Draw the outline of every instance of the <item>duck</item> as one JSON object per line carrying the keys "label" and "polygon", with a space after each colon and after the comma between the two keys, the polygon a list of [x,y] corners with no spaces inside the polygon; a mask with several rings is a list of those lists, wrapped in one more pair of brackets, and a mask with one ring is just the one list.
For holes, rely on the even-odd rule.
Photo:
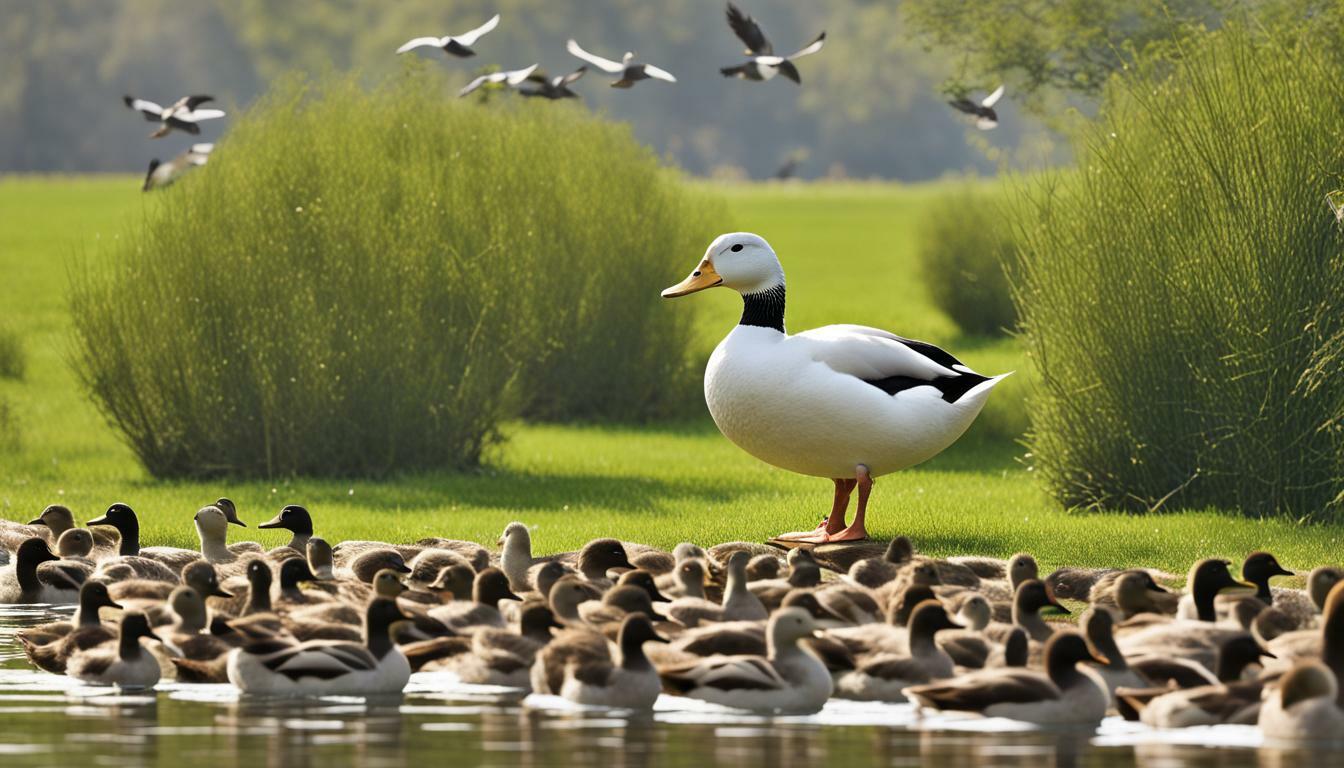
{"label": "duck", "polygon": [[619,624],[628,614],[639,613],[651,619],[655,618],[652,602],[647,592],[636,586],[616,586],[604,593],[600,601],[586,601],[577,606],[578,615],[582,621],[599,629],[612,624]]}
{"label": "duck", "polygon": [[1141,569],[1130,569],[1116,572],[1113,577],[1098,582],[1088,593],[1093,608],[1110,612],[1120,619],[1129,619],[1139,614],[1148,613],[1159,615],[1175,614],[1177,607],[1178,598],[1157,583],[1148,571]]}
{"label": "duck", "polygon": [[336,569],[337,579],[352,579],[365,584],[371,583],[375,575],[381,570],[390,569],[402,574],[409,574],[413,571],[406,563],[404,555],[396,549],[389,547],[366,549],[353,558],[345,568]]}
{"label": "duck", "polygon": [[434,582],[443,569],[453,566],[464,566],[472,569],[471,563],[461,554],[453,550],[447,549],[432,548],[424,550],[417,554],[407,562],[406,566],[410,569],[406,576],[410,581],[423,585],[427,585]]}
{"label": "duck", "polygon": [[[73,513],[67,506],[57,504],[46,507],[40,516],[29,523],[27,527],[36,529],[40,537],[45,538],[49,536],[51,542],[57,542],[61,535],[77,526]],[[116,552],[118,541],[114,536],[100,531],[90,531],[94,538],[94,546],[91,555],[96,559],[102,559]],[[22,542],[21,538],[15,545]]]}
{"label": "duck", "polygon": [[397,48],[397,54],[403,54],[415,49],[428,47],[441,49],[447,55],[458,58],[467,58],[475,56],[477,52],[471,47],[482,37],[496,28],[501,18],[499,14],[495,14],[483,24],[467,32],[456,35],[421,37],[414,38]]}
{"label": "duck", "polygon": [[317,537],[312,537],[308,540],[305,550],[309,567],[317,581],[330,581],[335,579],[332,549],[331,545],[324,539]]}
{"label": "duck", "polygon": [[584,76],[587,71],[587,66],[580,66],[575,70],[564,75],[549,76],[539,71],[534,71],[526,80],[531,83],[535,83],[536,87],[526,88],[520,88],[519,93],[526,97],[539,97],[551,100],[578,98],[578,94],[569,87]]}
{"label": "duck", "polygon": [[1005,86],[1001,85],[978,103],[968,98],[961,96],[948,102],[954,109],[975,117],[975,125],[979,130],[987,131],[996,128],[998,124],[998,116],[993,107],[1005,93]]}
{"label": "duck", "polygon": [[1029,640],[1025,631],[1018,627],[996,642],[985,636],[983,630],[990,623],[993,613],[990,603],[984,596],[972,594],[961,601],[957,609],[956,620],[963,628],[946,630],[939,633],[936,639],[939,646],[945,651],[958,667],[965,669],[978,669],[1001,666],[1026,666],[1029,654]]}
{"label": "duck", "polygon": [[[304,558],[291,558],[283,561],[279,566],[278,592],[275,596],[275,603],[279,603],[278,610],[282,615],[296,607],[334,601],[335,598],[323,591],[317,590],[304,591],[299,585],[316,580]],[[388,570],[395,580],[396,575]]]}
{"label": "duck", "polygon": [[903,566],[914,558],[914,549],[911,540],[904,536],[897,536],[889,542],[882,556],[877,558],[865,558],[857,561],[851,566],[846,575],[850,581],[872,589],[876,589],[896,579]]}
{"label": "duck", "polygon": [[72,580],[64,569],[49,567],[57,565],[60,558],[52,552],[45,539],[34,537],[21,542],[15,554],[14,564],[0,569],[0,603],[45,603],[50,604],[73,603],[78,599],[80,584]]}
{"label": "duck", "polygon": [[[1149,715],[1145,722],[1156,723],[1160,711],[1182,709],[1187,705],[1202,706],[1208,703],[1206,717],[1221,711],[1224,717],[1240,713],[1251,715],[1254,711],[1237,707],[1228,712],[1218,703],[1228,701],[1228,691],[1244,683],[1255,683],[1255,689],[1241,688],[1240,692],[1251,693],[1258,700],[1261,686],[1273,679],[1273,675],[1252,672],[1251,667],[1265,663],[1262,659],[1275,659],[1274,655],[1248,632],[1225,639],[1219,646],[1213,671],[1187,659],[1152,656],[1125,659],[1117,649],[1098,652],[1114,663],[1118,658],[1142,680],[1141,687],[1117,687],[1113,690],[1115,707],[1126,720],[1139,721],[1148,703],[1173,691],[1196,690],[1209,694],[1207,701],[1201,699],[1189,702],[1178,699],[1171,700]],[[1229,718],[1229,723],[1251,718]],[[1179,713],[1182,718],[1194,713]],[[1237,696],[1239,691],[1233,690],[1230,695]],[[1166,720],[1168,714],[1163,714],[1160,719]]]}
{"label": "duck", "polygon": [[[1150,698],[1140,691],[1137,695],[1120,688],[1115,690],[1116,697],[1124,700],[1127,709],[1135,710],[1140,722],[1155,728],[1178,728],[1224,724],[1255,724],[1260,712],[1264,680],[1259,678],[1244,679],[1220,674],[1218,682],[1179,690],[1151,689],[1161,692]],[[1273,658],[1273,654],[1262,647],[1250,634],[1229,641],[1219,648],[1219,664],[1224,666],[1223,656],[1250,656],[1253,663],[1261,657]]]}
{"label": "duck", "polygon": [[1030,579],[1020,584],[1015,594],[1012,606],[1012,624],[1006,624],[995,622],[987,626],[985,631],[988,636],[1001,642],[1012,626],[1021,627],[1031,640],[1042,644],[1056,633],[1056,629],[1041,616],[1043,612],[1059,615],[1069,615],[1068,609],[1056,600],[1042,581],[1035,579]]}
{"label": "duck", "polygon": [[123,103],[130,109],[140,113],[147,121],[160,123],[158,127],[149,137],[155,139],[164,137],[174,130],[182,131],[192,135],[198,135],[201,131],[198,123],[202,121],[223,118],[227,115],[224,111],[212,108],[200,109],[202,104],[214,101],[211,95],[198,94],[182,97],[165,108],[155,102],[128,95],[123,96]]}
{"label": "duck", "polygon": [[634,52],[626,52],[619,63],[591,53],[582,48],[575,39],[569,39],[566,45],[567,51],[572,55],[602,71],[621,76],[610,84],[613,88],[628,89],[641,80],[654,79],[670,83],[677,83],[676,79],[671,73],[652,64],[637,61]]}
{"label": "duck", "polygon": [[165,162],[156,157],[150,160],[142,185],[142,191],[147,192],[168,187],[192,169],[206,164],[214,147],[214,143],[197,143]]}
{"label": "duck", "polygon": [[659,673],[644,653],[643,646],[646,642],[666,643],[667,639],[656,632],[648,617],[641,614],[631,614],[622,619],[615,645],[603,645],[604,653],[571,659],[564,667],[563,679],[558,691],[560,696],[577,704],[625,709],[635,711],[649,711],[663,688]]}
{"label": "duck", "polygon": [[726,17],[730,28],[746,47],[745,54],[751,57],[746,63],[719,69],[722,75],[750,81],[767,81],[780,74],[797,84],[801,84],[801,77],[793,61],[819,52],[825,43],[826,33],[822,32],[810,43],[788,57],[774,55],[773,46],[756,20],[729,1],[727,5]]}
{"label": "duck", "polygon": [[527,67],[515,70],[504,70],[487,73],[476,77],[459,91],[459,98],[467,96],[487,84],[502,84],[510,88],[515,88],[528,80],[539,65],[535,63]]}
{"label": "duck", "polygon": [[1344,740],[1344,712],[1339,703],[1339,687],[1337,677],[1330,667],[1316,661],[1304,661],[1295,665],[1281,679],[1278,687],[1266,696],[1258,716],[1258,727],[1267,740],[1282,742],[1336,742]]}
{"label": "duck", "polygon": [[1256,611],[1255,601],[1243,600],[1241,604],[1250,608],[1244,613],[1252,618],[1244,627],[1265,641],[1270,641],[1282,635],[1315,626],[1319,621],[1328,595],[1332,588],[1344,578],[1344,570],[1329,566],[1319,566],[1308,574],[1306,591],[1287,589],[1275,593],[1272,605],[1263,604]]}
{"label": "duck", "polygon": [[239,588],[235,581],[226,582],[226,595],[207,599],[210,607],[217,612],[227,617],[234,618],[257,614],[273,614],[271,590],[274,580],[274,575],[269,564],[263,558],[252,558],[246,564],[244,575],[246,592]]}
{"label": "duck", "polygon": [[[473,633],[466,644],[468,652],[462,652],[426,663],[418,668],[424,671],[448,671],[454,673],[462,683],[527,689],[531,688],[530,673],[538,651],[552,640],[552,630],[562,628],[546,605],[540,602],[532,602],[524,605],[520,615],[520,624],[516,633],[508,629],[484,628]],[[412,652],[411,646],[406,646],[408,658]],[[437,643],[437,638],[424,643]],[[467,638],[450,638],[459,641]]]}
{"label": "duck", "polygon": [[530,530],[524,523],[513,521],[506,526],[498,541],[501,550],[499,567],[509,579],[510,588],[517,592],[525,592],[533,589],[534,585],[530,572],[537,562],[532,555]]}
{"label": "duck", "polygon": [[46,567],[59,569],[65,572],[70,581],[80,585],[89,578],[94,571],[96,566],[90,555],[93,551],[94,540],[89,530],[81,528],[68,529],[58,537],[55,550],[60,559]]}
{"label": "duck", "polygon": [[105,585],[98,582],[85,582],[80,588],[78,608],[70,621],[53,622],[18,631],[15,635],[30,662],[40,669],[56,674],[64,674],[69,657],[77,650],[84,650],[112,639],[116,636],[113,629],[103,624],[99,614],[100,609],[105,607],[119,610],[123,607],[111,598]]}
{"label": "duck", "polygon": [[[937,346],[859,325],[833,325],[791,335],[785,331],[785,276],[777,256],[764,237],[739,231],[716,237],[691,275],[661,292],[664,298],[677,298],[721,285],[743,296],[744,310],[738,325],[718,344],[705,369],[705,403],[718,428],[729,440],[765,463],[796,473],[833,479],[835,493],[831,513],[818,529],[780,536],[777,540],[800,543],[850,542],[868,539],[864,517],[875,477],[923,462],[944,450],[962,435],[982,409],[991,390],[1007,375],[983,377]],[[845,517],[851,492],[857,489],[858,498],[854,521],[846,526]]]}
{"label": "duck", "polygon": [[747,574],[749,582],[753,582],[778,578],[786,564],[773,554],[762,554],[751,557],[747,566]]}
{"label": "duck", "polygon": [[858,662],[854,670],[843,673],[835,678],[835,695],[840,698],[901,703],[907,701],[904,690],[910,686],[952,677],[955,671],[954,659],[936,642],[936,634],[942,630],[961,628],[960,624],[953,621],[942,604],[934,599],[922,602],[913,610],[908,624],[907,651],[874,654]]}
{"label": "duck", "polygon": [[1106,663],[1093,655],[1082,635],[1072,631],[1063,631],[1050,638],[1045,645],[1045,672],[1013,668],[982,670],[941,682],[913,686],[905,690],[905,695],[924,709],[940,711],[959,711],[1043,725],[1097,725],[1105,715],[1110,701],[1105,685],[1092,670],[1078,667],[1082,662]]}
{"label": "duck", "polygon": [[727,579],[721,604],[715,604],[703,599],[686,597],[671,601],[665,609],[665,615],[673,621],[686,627],[694,627],[705,621],[765,620],[769,613],[760,599],[749,590],[746,575],[746,566],[751,557],[746,551],[736,551],[728,558]]}
{"label": "duck", "polygon": [[305,507],[298,505],[286,505],[272,519],[257,525],[258,529],[277,529],[288,530],[292,534],[290,540],[285,546],[303,555],[307,554],[309,541],[313,538],[313,522],[310,514]]}
{"label": "duck", "polygon": [[453,602],[431,609],[428,614],[459,633],[477,626],[503,627],[505,623],[498,606],[501,600],[521,601],[520,597],[511,591],[508,579],[500,569],[490,567],[478,573],[473,584],[472,602]]}
{"label": "duck", "polygon": [[[1219,614],[1230,615],[1234,603],[1247,600],[1257,600],[1263,606],[1270,606],[1275,598],[1269,585],[1270,579],[1276,576],[1294,576],[1294,572],[1284,569],[1271,553],[1260,551],[1249,554],[1242,566],[1242,583],[1255,589],[1254,595],[1220,595],[1215,597],[1214,611],[1216,618],[1223,618]],[[1188,593],[1181,598],[1177,611],[1177,618],[1185,620],[1195,620],[1199,618],[1192,593]]]}
{"label": "duck", "polygon": [[368,604],[365,616],[364,643],[319,641],[297,642],[275,637],[250,641],[228,653],[227,680],[245,694],[280,696],[318,696],[341,695],[364,696],[392,695],[401,693],[410,679],[411,669],[407,658],[390,637],[393,626],[408,619],[394,600],[375,596]]}
{"label": "duck", "polygon": [[137,557],[155,561],[167,568],[175,577],[190,563],[200,559],[202,554],[195,550],[167,547],[156,547],[142,548],[140,542],[138,516],[129,505],[119,502],[110,505],[103,515],[87,522],[87,526],[109,526],[115,529],[119,537],[118,553],[122,562],[136,573],[136,578],[157,578],[162,574],[158,569],[137,561],[127,561],[126,558]]}
{"label": "duck", "polygon": [[155,615],[155,609],[168,599],[174,589],[180,585],[190,586],[204,598],[216,597],[228,600],[234,596],[220,586],[217,573],[213,565],[203,560],[197,560],[183,569],[180,580],[176,579],[170,582],[156,579],[106,580],[110,594],[120,602],[126,603],[129,607],[145,612],[155,626],[161,623]]}
{"label": "duck", "polygon": [[[179,586],[173,590],[168,600],[174,617],[172,625],[157,633],[166,649],[176,658],[198,661],[208,661],[222,660],[234,646],[217,636],[206,632],[208,612],[204,597],[190,586]],[[226,682],[227,680],[218,676],[213,682]],[[222,662],[218,673],[224,672]]]}
{"label": "duck", "polygon": [[636,587],[644,591],[652,602],[670,602],[669,598],[662,594],[658,587],[654,576],[651,572],[637,568],[637,569],[623,573],[617,581],[616,587]]}
{"label": "duck", "polygon": [[664,688],[668,692],[737,709],[778,714],[812,714],[820,710],[834,690],[831,672],[815,654],[800,644],[800,640],[813,636],[819,630],[811,615],[800,607],[780,608],[770,616],[767,627],[768,648],[766,656],[716,656],[658,668]]}
{"label": "duck", "polygon": [[576,575],[567,575],[557,580],[548,595],[548,603],[556,618],[565,625],[581,626],[587,624],[578,610],[581,605],[590,601],[601,600],[602,593]]}
{"label": "duck", "polygon": [[1196,619],[1192,621],[1159,616],[1164,620],[1135,627],[1131,632],[1126,623],[1117,628],[1120,649],[1130,656],[1142,653],[1192,659],[1206,667],[1213,667],[1217,646],[1228,637],[1239,634],[1243,631],[1240,627],[1230,627],[1217,625],[1214,601],[1218,593],[1231,589],[1247,589],[1251,586],[1236,580],[1230,574],[1228,561],[1214,558],[1199,560],[1192,566],[1189,581]]}
{"label": "duck", "polygon": [[138,611],[128,611],[122,616],[117,637],[89,648],[78,650],[71,654],[66,664],[66,674],[75,679],[95,685],[112,685],[125,689],[150,689],[157,684],[161,675],[159,661],[140,644],[142,639],[159,640],[152,632],[146,616]]}

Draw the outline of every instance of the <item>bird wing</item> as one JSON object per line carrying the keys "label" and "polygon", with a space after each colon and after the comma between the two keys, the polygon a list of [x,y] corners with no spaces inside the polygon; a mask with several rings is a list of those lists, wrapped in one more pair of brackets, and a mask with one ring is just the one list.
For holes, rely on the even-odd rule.
{"label": "bird wing", "polygon": [[569,85],[583,77],[586,73],[587,69],[585,66],[582,66],[570,73],[559,78],[557,85]]}
{"label": "bird wing", "polygon": [[470,46],[480,38],[494,29],[498,24],[500,20],[500,14],[497,14],[480,26],[470,31],[460,35],[453,36],[452,39],[464,46]]}
{"label": "bird wing", "polygon": [[207,155],[213,151],[214,145],[213,143],[199,143],[191,145],[190,149],[191,153],[199,155]]}
{"label": "bird wing", "polygon": [[728,2],[726,13],[728,23],[731,29],[746,46],[746,54],[767,55],[773,53],[773,47],[760,26],[753,18],[736,7],[733,3]]}
{"label": "bird wing", "polygon": [[468,95],[487,83],[501,82],[507,73],[501,72],[495,72],[476,77],[459,91],[459,97],[463,97]]}
{"label": "bird wing", "polygon": [[981,101],[981,106],[988,108],[994,106],[1003,95],[1005,91],[1005,85],[1001,85]]}
{"label": "bird wing", "polygon": [[201,104],[208,102],[213,101],[215,97],[208,95],[191,95],[184,98],[182,102],[188,111],[194,110]]}
{"label": "bird wing", "polygon": [[608,73],[615,74],[623,72],[625,68],[621,63],[592,54],[583,49],[574,39],[569,39],[566,45],[567,51],[572,55]]}
{"label": "bird wing", "polygon": [[692,662],[680,667],[666,667],[659,670],[663,680],[676,688],[687,690],[697,687],[706,687],[724,690],[778,690],[788,687],[787,683],[765,657],[751,656],[720,656]]}
{"label": "bird wing", "polygon": [[823,48],[825,42],[826,34],[824,30],[815,40],[787,58],[791,59],[795,59],[817,53]]}
{"label": "bird wing", "polygon": [[446,44],[444,38],[434,37],[419,37],[410,40],[398,48],[396,52],[401,54],[420,47],[430,47],[441,48]]}
{"label": "bird wing", "polygon": [[906,694],[924,706],[943,710],[980,711],[994,704],[1007,703],[1026,703],[1060,699],[1060,690],[1046,677],[1040,673],[1022,670],[994,670],[986,673],[974,673],[950,682],[916,686],[904,690]]}
{"label": "bird wing", "polygon": [[162,106],[154,102],[137,98],[127,95],[123,99],[126,106],[145,115],[148,120],[157,120],[161,118],[163,110]]}
{"label": "bird wing", "polygon": [[376,669],[377,661],[367,649],[354,643],[334,643],[327,641],[314,641],[293,646],[266,659],[264,664],[272,671],[296,681],[304,677],[316,677],[320,679],[330,679],[355,671]]}
{"label": "bird wing", "polygon": [[976,114],[980,111],[978,105],[968,99],[962,97],[948,102],[949,105],[958,110],[970,114]]}
{"label": "bird wing", "polygon": [[660,68],[650,64],[644,64],[644,71],[649,77],[658,79],[673,83],[677,82],[676,78],[670,73]]}
{"label": "bird wing", "polygon": [[198,109],[175,115],[176,118],[182,120],[190,122],[196,122],[204,120],[223,118],[226,113],[218,109]]}
{"label": "bird wing", "polygon": [[[806,340],[813,358],[837,371],[866,379],[878,379],[894,376],[906,376],[926,380],[959,375],[951,366],[961,364],[954,357],[931,345],[911,341],[878,329],[854,325],[829,325],[797,334],[790,338]],[[930,348],[942,354],[930,354]]]}
{"label": "bird wing", "polygon": [[537,63],[522,69],[504,72],[505,77],[504,82],[511,86],[515,86],[520,84],[527,80],[539,66]]}

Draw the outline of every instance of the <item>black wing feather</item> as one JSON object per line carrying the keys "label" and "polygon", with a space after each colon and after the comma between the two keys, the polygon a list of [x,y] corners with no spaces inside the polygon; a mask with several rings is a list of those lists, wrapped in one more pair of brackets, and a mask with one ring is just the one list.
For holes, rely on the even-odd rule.
{"label": "black wing feather", "polygon": [[730,1],[727,5],[727,20],[730,27],[740,40],[746,45],[748,54],[755,55],[769,55],[773,53],[773,48],[759,24],[749,15],[743,12]]}

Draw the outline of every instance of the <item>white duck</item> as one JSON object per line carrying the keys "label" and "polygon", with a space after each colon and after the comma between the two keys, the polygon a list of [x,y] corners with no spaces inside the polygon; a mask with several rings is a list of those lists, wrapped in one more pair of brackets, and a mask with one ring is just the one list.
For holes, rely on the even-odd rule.
{"label": "white duck", "polygon": [[472,47],[480,38],[496,28],[500,20],[500,15],[496,14],[480,26],[465,33],[457,35],[448,35],[440,37],[418,37],[410,40],[396,50],[399,55],[420,47],[430,47],[442,49],[448,55],[459,58],[467,58],[477,55]]}
{"label": "white duck", "polygon": [[[941,452],[962,435],[982,409],[991,389],[1006,376],[982,377],[938,347],[873,328],[854,325],[832,325],[792,335],[784,331],[785,277],[777,256],[766,240],[752,233],[728,233],[715,239],[694,271],[680,283],[661,292],[664,298],[678,297],[720,285],[738,291],[745,301],[741,321],[714,350],[705,372],[705,396],[710,413],[723,434],[747,452],[772,465],[803,474],[833,479],[836,488],[831,516],[815,531],[787,534],[780,539],[816,543],[865,540],[864,516],[873,478],[923,462]],[[859,495],[854,523],[844,526],[849,497],[856,486]]]}

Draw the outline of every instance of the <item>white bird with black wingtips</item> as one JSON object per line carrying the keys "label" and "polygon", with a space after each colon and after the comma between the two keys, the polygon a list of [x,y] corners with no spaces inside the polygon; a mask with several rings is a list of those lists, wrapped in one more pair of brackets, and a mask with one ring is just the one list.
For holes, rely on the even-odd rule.
{"label": "white bird with black wingtips", "polygon": [[154,102],[125,95],[123,100],[127,107],[142,114],[147,121],[161,123],[149,138],[159,138],[165,136],[173,130],[179,130],[197,136],[201,130],[198,124],[201,121],[221,118],[227,115],[224,111],[212,108],[202,109],[200,105],[214,100],[210,95],[194,95],[183,97],[166,108]]}
{"label": "white bird with black wingtips", "polygon": [[745,53],[752,58],[745,63],[720,69],[723,76],[755,81],[767,81],[780,74],[797,84],[801,84],[801,77],[793,61],[821,51],[827,34],[823,31],[808,45],[788,57],[774,55],[773,46],[756,20],[729,1],[726,13],[729,27],[746,46]]}
{"label": "white bird with black wingtips", "polygon": [[419,37],[410,40],[396,50],[399,55],[418,48],[427,47],[439,48],[449,55],[459,58],[467,58],[477,55],[472,46],[483,36],[497,27],[501,16],[497,14],[480,26],[461,35],[448,35],[440,37]]}
{"label": "white bird with black wingtips", "polygon": [[977,104],[964,96],[948,102],[953,107],[976,118],[975,126],[981,130],[990,130],[998,126],[998,116],[993,107],[1005,92],[1005,86],[1001,85]]}
{"label": "white bird with black wingtips", "polygon": [[582,48],[573,38],[566,43],[568,52],[580,59],[610,74],[619,74],[620,78],[610,84],[613,88],[629,88],[639,81],[649,79],[656,79],[672,83],[678,82],[672,74],[651,64],[636,61],[636,55],[632,52],[626,52],[620,62],[604,58],[591,53]]}
{"label": "white bird with black wingtips", "polygon": [[508,71],[498,71],[479,76],[474,79],[458,93],[460,98],[466,96],[488,83],[495,84],[505,84],[510,87],[516,87],[527,80],[537,68],[537,63],[523,69]]}
{"label": "white bird with black wingtips", "polygon": [[151,159],[142,188],[144,192],[169,186],[189,170],[195,167],[205,165],[214,146],[214,143],[198,143],[166,162],[160,162],[157,158]]}
{"label": "white bird with black wingtips", "polygon": [[[710,245],[696,268],[684,281],[661,292],[664,298],[678,297],[717,286],[731,288],[743,296],[744,308],[739,324],[718,345],[706,366],[704,390],[709,411],[722,433],[744,450],[769,464],[802,474],[831,478],[836,486],[832,512],[816,530],[787,534],[776,539],[784,545],[865,540],[864,516],[874,477],[918,464],[938,454],[962,435],[982,409],[991,390],[1006,376],[981,376],[939,347],[874,328],[852,325],[833,325],[791,335],[784,330],[785,275],[773,248],[759,235],[740,232],[721,235]],[[855,520],[847,527],[844,522],[850,494],[857,486],[858,498]]]}

